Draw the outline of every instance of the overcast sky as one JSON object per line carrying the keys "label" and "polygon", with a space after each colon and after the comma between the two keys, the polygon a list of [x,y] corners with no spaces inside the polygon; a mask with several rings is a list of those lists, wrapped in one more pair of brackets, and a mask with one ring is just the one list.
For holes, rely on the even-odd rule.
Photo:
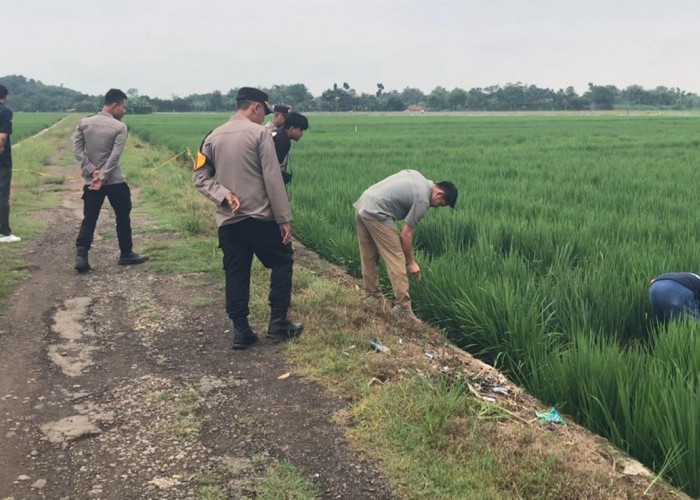
{"label": "overcast sky", "polygon": [[648,89],[663,85],[700,94],[700,2],[696,0],[579,0],[352,0],[344,2],[329,0],[194,0],[0,0],[3,49],[0,59],[0,76],[15,74],[99,96],[111,87],[136,88],[141,95],[165,98],[219,90],[225,93],[232,87],[303,83],[316,96],[334,84],[346,82],[358,92],[376,92],[376,84],[382,82],[387,91],[415,87],[427,93],[437,86],[467,89],[518,82],[556,89],[573,86],[579,94],[587,90],[589,82],[621,88],[637,83]]}

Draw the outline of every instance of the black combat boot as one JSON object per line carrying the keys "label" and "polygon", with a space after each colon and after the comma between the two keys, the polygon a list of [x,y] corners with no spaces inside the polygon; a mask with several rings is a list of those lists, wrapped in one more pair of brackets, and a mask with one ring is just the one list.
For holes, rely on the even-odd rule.
{"label": "black combat boot", "polygon": [[121,254],[121,255],[118,261],[118,265],[132,265],[139,264],[143,263],[147,261],[149,257],[146,255],[141,255],[137,254],[132,251],[127,254]]}
{"label": "black combat boot", "polygon": [[89,271],[91,268],[88,261],[88,249],[85,247],[77,247],[77,252],[76,259],[74,267],[79,273],[83,273]]}
{"label": "black combat boot", "polygon": [[281,342],[301,335],[303,329],[303,325],[299,323],[294,323],[285,317],[278,317],[276,318],[271,318],[268,329],[267,338],[271,339],[274,342]]}
{"label": "black combat boot", "polygon": [[242,350],[257,342],[258,340],[257,332],[252,329],[249,324],[247,318],[241,318],[243,319],[232,320],[233,334],[233,340],[232,349],[237,350]]}

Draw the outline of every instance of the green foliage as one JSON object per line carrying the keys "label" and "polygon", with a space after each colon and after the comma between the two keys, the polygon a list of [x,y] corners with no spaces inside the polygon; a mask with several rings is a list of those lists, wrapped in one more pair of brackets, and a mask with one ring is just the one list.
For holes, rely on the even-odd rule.
{"label": "green foliage", "polygon": [[164,146],[175,153],[181,153],[188,148],[194,157],[204,138],[211,130],[224,123],[231,117],[230,113],[215,114],[157,114],[146,116],[125,116],[124,121],[129,128],[130,133],[134,134],[145,141],[150,143]]}
{"label": "green foliage", "polygon": [[533,436],[530,429],[522,429],[521,442],[513,442],[504,427],[489,421],[509,418],[499,407],[472,398],[463,384],[444,379],[430,380],[418,376],[385,386],[372,393],[352,410],[358,424],[351,434],[361,440],[383,463],[393,481],[392,488],[402,498],[484,498],[528,498],[597,497],[596,479],[580,473],[566,483],[560,480],[567,475],[561,467],[568,459],[545,447],[546,435]]}
{"label": "green foliage", "polygon": [[[455,88],[450,91],[438,85],[427,95],[417,88],[406,87],[401,91],[385,89],[383,84],[377,84],[378,90],[373,93],[357,93],[347,81],[320,92],[315,98],[302,83],[287,85],[276,84],[262,90],[268,93],[270,102],[274,104],[289,104],[300,112],[319,111],[335,112],[344,111],[396,111],[428,109],[434,111],[521,111],[544,110],[674,109],[681,110],[700,108],[700,98],[697,94],[672,87],[658,86],[653,89],[645,89],[639,85],[632,85],[620,91],[613,85],[589,85],[589,89],[580,97],[572,86],[556,90],[519,82],[472,89]],[[0,83],[5,83],[11,92],[15,110],[34,111],[59,111],[73,108],[80,112],[93,112],[100,109],[102,96],[90,96],[59,86],[48,85],[20,76],[0,77]],[[231,88],[224,94],[220,89],[203,94],[191,94],[185,97],[172,96],[171,100],[139,95],[137,88],[126,89],[129,99],[128,114],[145,114],[153,112],[232,112],[235,108],[238,88]]]}
{"label": "green foliage", "polygon": [[11,291],[13,285],[25,278],[28,274],[24,263],[18,259],[12,257],[12,248],[0,249],[0,315],[3,311],[5,306],[5,302]]}
{"label": "green foliage", "polygon": [[[15,112],[13,118],[13,132],[11,138],[14,146],[24,138],[29,137],[54,124],[64,117],[65,113],[31,113]],[[12,108],[9,104],[7,105]]]}
{"label": "green foliage", "polygon": [[276,463],[267,468],[265,476],[260,481],[256,483],[255,488],[257,494],[257,498],[268,500],[310,500],[321,497],[320,488],[310,480],[293,464],[287,461],[282,462]]}
{"label": "green foliage", "polygon": [[0,83],[6,86],[9,90],[8,105],[14,111],[41,112],[64,112],[69,109],[74,109],[81,112],[93,112],[99,110],[101,98],[91,96],[60,86],[43,84],[42,82],[16,75],[0,77]]}
{"label": "green foliage", "polygon": [[34,114],[16,113],[13,122],[13,173],[10,197],[11,211],[11,225],[14,233],[22,237],[23,241],[9,245],[0,245],[0,311],[4,306],[5,300],[13,285],[27,276],[26,265],[19,258],[30,239],[43,230],[44,221],[32,216],[32,211],[55,206],[58,198],[57,189],[62,189],[57,178],[46,175],[42,167],[48,163],[50,155],[56,149],[56,144],[70,134],[75,123],[72,117],[38,138],[27,138],[43,128],[57,121],[62,115],[58,114]]}
{"label": "green foliage", "polygon": [[594,109],[610,110],[618,99],[619,90],[613,85],[605,85],[607,86],[595,85],[589,82],[589,89],[587,94],[592,104]]}
{"label": "green foliage", "polygon": [[[122,156],[122,161],[130,183],[141,187],[140,198],[147,202],[137,208],[153,215],[159,221],[146,229],[150,232],[178,232],[186,236],[215,234],[216,227],[212,213],[212,203],[197,193],[192,184],[192,165],[186,149],[181,149],[177,155],[164,148],[159,149],[143,147],[135,136],[129,138],[135,148],[129,148]],[[147,119],[152,117],[140,115]]]}
{"label": "green foliage", "polygon": [[[542,400],[556,405],[653,467],[668,465],[669,476],[692,495],[700,493],[696,472],[700,466],[697,417],[700,403],[699,367],[692,364],[700,349],[687,339],[699,337],[689,326],[658,332],[648,318],[647,284],[650,278],[665,271],[696,271],[700,229],[696,197],[696,167],[700,162],[697,116],[561,116],[499,117],[383,116],[310,116],[311,129],[291,152],[294,180],[288,191],[294,209],[293,234],[325,258],[343,265],[356,276],[360,272],[352,204],[368,186],[401,169],[415,168],[434,181],[451,180],[461,189],[456,209],[431,210],[415,231],[414,244],[424,280],[410,283],[417,314],[445,328],[456,343],[501,366]],[[128,117],[131,129],[178,152],[196,143],[227,116],[166,116]]]}

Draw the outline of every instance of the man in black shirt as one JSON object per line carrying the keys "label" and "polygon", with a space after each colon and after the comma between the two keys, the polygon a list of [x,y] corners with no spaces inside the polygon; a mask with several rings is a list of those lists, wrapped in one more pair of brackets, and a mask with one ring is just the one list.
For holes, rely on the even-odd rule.
{"label": "man in black shirt", "polygon": [[288,157],[291,146],[291,140],[299,141],[303,135],[304,131],[309,128],[308,120],[303,114],[292,112],[286,116],[283,128],[276,133],[273,138],[278,159],[285,184],[291,183],[291,172],[288,172]]}
{"label": "man in black shirt", "polygon": [[700,317],[700,278],[697,274],[686,272],[660,274],[650,281],[649,297],[654,317],[660,322],[666,322],[687,315],[697,321]]}
{"label": "man in black shirt", "polygon": [[0,243],[9,243],[22,241],[20,237],[13,235],[9,224],[10,202],[9,204],[12,171],[11,141],[13,112],[6,106],[8,90],[4,85],[0,85]]}

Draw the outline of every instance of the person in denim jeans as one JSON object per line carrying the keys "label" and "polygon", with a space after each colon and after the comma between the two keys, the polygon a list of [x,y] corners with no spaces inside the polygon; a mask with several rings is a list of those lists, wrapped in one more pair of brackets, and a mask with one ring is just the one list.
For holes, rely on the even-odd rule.
{"label": "person in denim jeans", "polygon": [[700,317],[700,278],[697,274],[686,272],[676,272],[659,275],[650,281],[649,298],[654,318],[658,321],[664,323],[687,315],[697,321]]}

